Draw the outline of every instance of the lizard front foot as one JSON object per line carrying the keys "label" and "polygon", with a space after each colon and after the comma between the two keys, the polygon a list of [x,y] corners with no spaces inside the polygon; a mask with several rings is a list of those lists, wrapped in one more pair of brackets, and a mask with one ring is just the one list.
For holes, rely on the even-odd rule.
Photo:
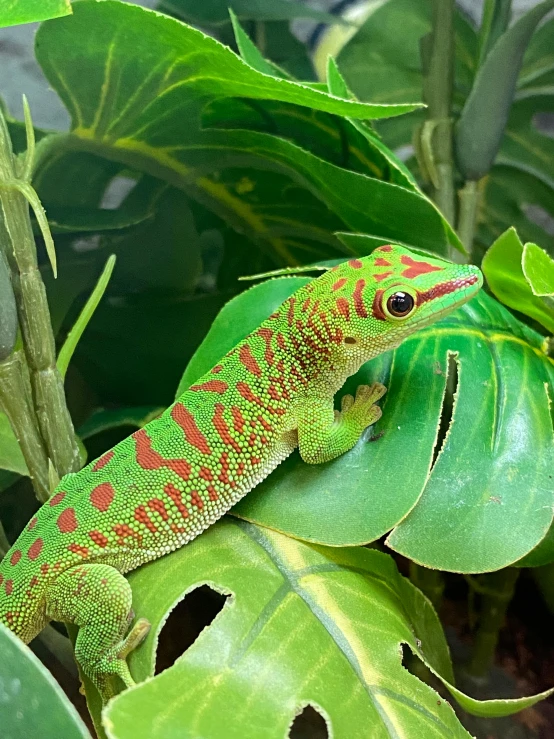
{"label": "lizard front foot", "polygon": [[364,429],[373,424],[381,417],[382,413],[381,408],[375,404],[386,392],[386,387],[380,383],[375,383],[371,385],[362,385],[358,386],[355,397],[348,394],[342,397],[340,416],[346,422],[355,425],[361,433]]}

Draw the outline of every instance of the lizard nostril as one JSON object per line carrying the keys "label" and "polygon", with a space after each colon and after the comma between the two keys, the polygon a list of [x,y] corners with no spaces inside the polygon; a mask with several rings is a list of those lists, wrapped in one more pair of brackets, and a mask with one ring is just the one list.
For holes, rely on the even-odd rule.
{"label": "lizard nostril", "polygon": [[344,343],[347,344],[356,344],[357,342],[355,338],[350,336],[346,336],[345,338],[344,336]]}

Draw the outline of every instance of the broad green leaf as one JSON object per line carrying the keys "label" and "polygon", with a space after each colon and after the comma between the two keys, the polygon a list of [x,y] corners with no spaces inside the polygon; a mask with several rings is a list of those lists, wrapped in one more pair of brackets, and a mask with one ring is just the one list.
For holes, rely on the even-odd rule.
{"label": "broad green leaf", "polygon": [[160,414],[164,409],[159,407],[147,406],[137,407],[110,409],[97,409],[79,428],[79,438],[86,439],[104,431],[127,426],[141,428]]}
{"label": "broad green leaf", "polygon": [[[287,207],[275,211],[275,197],[266,201],[264,189],[280,178],[280,192],[289,200],[295,188],[303,198],[310,198],[339,222],[335,228],[372,233],[404,242],[413,231],[420,246],[441,252],[452,237],[439,214],[420,194],[329,164],[281,137],[256,131],[207,129],[202,119],[202,110],[213,98],[243,98],[249,100],[272,100],[333,114],[367,118],[392,115],[414,109],[414,105],[378,106],[343,100],[295,82],[277,79],[257,72],[216,41],[173,20],[130,5],[108,2],[79,2],[71,22],[44,23],[37,36],[37,55],[46,73],[73,115],[73,132],[66,140],[58,139],[58,147],[84,148],[172,182],[186,191],[285,264],[297,261],[287,241],[312,239],[315,228],[304,232],[299,218],[289,221]],[[244,167],[255,174],[254,181],[243,186]],[[322,229],[320,240],[330,241],[328,230]],[[184,115],[188,123],[184,130],[181,124]],[[235,176],[236,168],[241,170],[239,180]],[[111,84],[112,94],[104,94]]]}
{"label": "broad green leaf", "polygon": [[263,21],[269,21],[290,20],[296,18],[305,18],[327,23],[345,23],[335,15],[316,10],[303,2],[291,2],[287,0],[211,0],[202,4],[195,0],[161,0],[159,10],[175,15],[192,24],[202,26],[220,25],[229,22],[229,8],[239,19]]}
{"label": "broad green leaf", "polygon": [[[383,403],[383,417],[352,451],[325,465],[306,465],[295,452],[233,509],[234,514],[301,539],[336,546],[368,543],[391,531],[387,544],[428,567],[467,572],[494,570],[514,562],[536,546],[545,535],[552,520],[553,485],[550,477],[553,461],[552,427],[546,386],[554,377],[553,363],[541,352],[542,337],[523,326],[495,301],[482,294],[462,309],[404,341],[399,349],[370,361],[344,386],[347,393],[361,383],[381,381],[389,388]],[[294,277],[269,280],[234,298],[220,313],[186,371],[178,392],[192,384],[308,278]],[[455,357],[459,373],[457,399],[449,433],[434,466],[433,461],[450,357]]]}
{"label": "broad green leaf", "polygon": [[2,0],[2,4],[0,7],[0,27],[29,23],[67,15],[72,13],[70,0]]}
{"label": "broad green leaf", "polygon": [[523,272],[522,263],[524,248],[514,228],[507,231],[494,242],[487,252],[482,263],[482,268],[490,288],[497,298],[509,307],[533,318],[546,327],[549,331],[554,332],[554,307],[548,304],[540,297],[534,294],[532,289]]}
{"label": "broad green leaf", "polygon": [[91,739],[90,735],[75,709],[51,674],[26,645],[2,624],[0,624],[0,653],[3,657],[0,661],[0,720],[2,739],[29,739],[36,736],[45,739]]}
{"label": "broad green leaf", "polygon": [[28,475],[27,467],[18,443],[11,426],[5,413],[0,412],[0,469],[16,473],[20,475]]}
{"label": "broad green leaf", "polygon": [[[326,718],[329,735],[351,739],[397,737],[468,737],[448,702],[401,666],[401,644],[420,657],[452,692],[452,671],[441,625],[428,600],[408,581],[400,576],[390,556],[362,548],[333,549],[305,544],[243,522],[225,520],[176,553],[130,574],[135,610],[154,624],[146,643],[131,655],[130,666],[139,682],[153,675],[158,639],[167,615],[186,594],[205,582],[219,592],[231,596],[222,611],[178,661],[162,673],[115,698],[104,713],[104,724],[111,739],[156,739],[171,736],[236,739],[283,739],[296,714],[309,703]],[[468,709],[486,714],[515,712],[526,704],[522,701],[479,702],[460,694]],[[523,701],[537,702],[538,696]]]}
{"label": "broad green leaf", "polygon": [[554,527],[552,524],[546,535],[538,545],[530,552],[515,564],[519,567],[539,567],[554,562]]}
{"label": "broad green leaf", "polygon": [[554,261],[545,251],[535,244],[529,243],[524,245],[522,261],[522,269],[525,277],[531,288],[534,295],[541,297],[552,297],[554,294]]}

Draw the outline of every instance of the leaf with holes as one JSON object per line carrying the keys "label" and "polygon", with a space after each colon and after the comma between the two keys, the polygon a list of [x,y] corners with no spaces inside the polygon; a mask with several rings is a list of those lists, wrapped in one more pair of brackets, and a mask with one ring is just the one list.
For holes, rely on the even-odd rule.
{"label": "leaf with holes", "polygon": [[[279,135],[251,130],[222,130],[206,127],[202,114],[210,100],[225,98],[276,101],[298,107],[303,113],[311,109],[339,116],[370,119],[401,114],[418,105],[373,105],[340,98],[302,84],[265,75],[248,66],[230,50],[205,35],[174,20],[126,3],[85,1],[77,4],[71,22],[44,23],[37,35],[37,56],[48,78],[72,113],[73,133],[55,139],[43,158],[42,165],[69,148],[94,152],[171,182],[219,215],[280,262],[308,261],[294,253],[298,242],[332,242],[331,230],[349,230],[365,232],[444,252],[449,242],[459,248],[458,239],[426,197],[410,188],[401,187],[332,164]],[[313,215],[296,206],[304,198],[320,206]],[[329,212],[321,227],[321,212],[326,208]],[[244,168],[253,173],[244,181]]]}
{"label": "leaf with holes", "polygon": [[72,705],[54,678],[27,646],[1,623],[0,625],[0,653],[3,657],[0,661],[0,722],[3,739],[21,739],[25,737],[40,737],[44,739],[91,739],[89,733]]}
{"label": "leaf with holes", "polygon": [[[437,617],[428,600],[411,583],[400,576],[391,557],[379,552],[360,548],[332,549],[298,542],[271,531],[231,519],[221,522],[179,551],[130,574],[135,611],[154,625],[144,645],[130,656],[130,667],[137,681],[148,679],[154,672],[158,642],[164,640],[163,626],[171,609],[192,590],[204,584],[229,597],[222,610],[188,650],[167,670],[117,697],[102,714],[109,739],[156,739],[175,735],[208,739],[273,739],[282,739],[301,708],[312,704],[326,719],[329,735],[354,739],[402,736],[425,737],[468,737],[448,702],[402,667],[402,644],[423,660],[451,691],[452,671],[445,639]],[[475,701],[457,692],[457,697],[470,711],[487,715],[510,714],[538,700],[538,696],[518,701]]]}
{"label": "leaf with holes", "polygon": [[[410,337],[399,348],[364,365],[344,386],[348,393],[359,384],[381,381],[389,388],[383,403],[383,418],[370,430],[376,440],[362,439],[351,452],[323,465],[307,465],[294,453],[232,510],[236,515],[298,538],[335,546],[368,543],[394,529],[386,541],[392,548],[427,566],[445,570],[477,572],[497,569],[512,563],[534,548],[546,533],[553,517],[553,448],[549,401],[545,384],[554,380],[554,364],[541,352],[542,337],[520,323],[484,293],[452,315]],[[220,313],[183,376],[180,392],[194,382],[309,278],[294,277],[269,280],[234,298]],[[449,365],[458,367],[458,391],[448,436],[433,466]]]}

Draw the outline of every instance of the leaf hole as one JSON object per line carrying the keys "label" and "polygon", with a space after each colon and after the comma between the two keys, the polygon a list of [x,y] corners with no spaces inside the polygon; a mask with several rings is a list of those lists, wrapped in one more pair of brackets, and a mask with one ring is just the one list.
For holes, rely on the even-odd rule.
{"label": "leaf hole", "polygon": [[443,448],[452,424],[454,410],[459,380],[458,360],[456,354],[449,352],[447,360],[446,385],[443,400],[437,436],[431,466],[432,470],[440,453]]}
{"label": "leaf hole", "polygon": [[138,182],[135,178],[117,175],[109,182],[103,194],[100,204],[100,209],[115,210],[121,206],[123,202]]}
{"label": "leaf hole", "polygon": [[433,688],[439,695],[437,695],[437,702],[441,700],[440,696],[444,694],[444,688],[442,684],[420,658],[417,654],[414,653],[408,644],[402,643],[401,647],[402,661],[402,665],[411,675]]}
{"label": "leaf hole", "polygon": [[288,739],[329,739],[330,735],[325,717],[320,712],[314,705],[307,704],[299,714],[294,719],[289,730]]}
{"label": "leaf hole", "polygon": [[206,585],[202,585],[190,592],[173,608],[159,634],[156,658],[155,675],[170,667],[192,646],[204,629],[210,625],[222,610],[228,597]]}

